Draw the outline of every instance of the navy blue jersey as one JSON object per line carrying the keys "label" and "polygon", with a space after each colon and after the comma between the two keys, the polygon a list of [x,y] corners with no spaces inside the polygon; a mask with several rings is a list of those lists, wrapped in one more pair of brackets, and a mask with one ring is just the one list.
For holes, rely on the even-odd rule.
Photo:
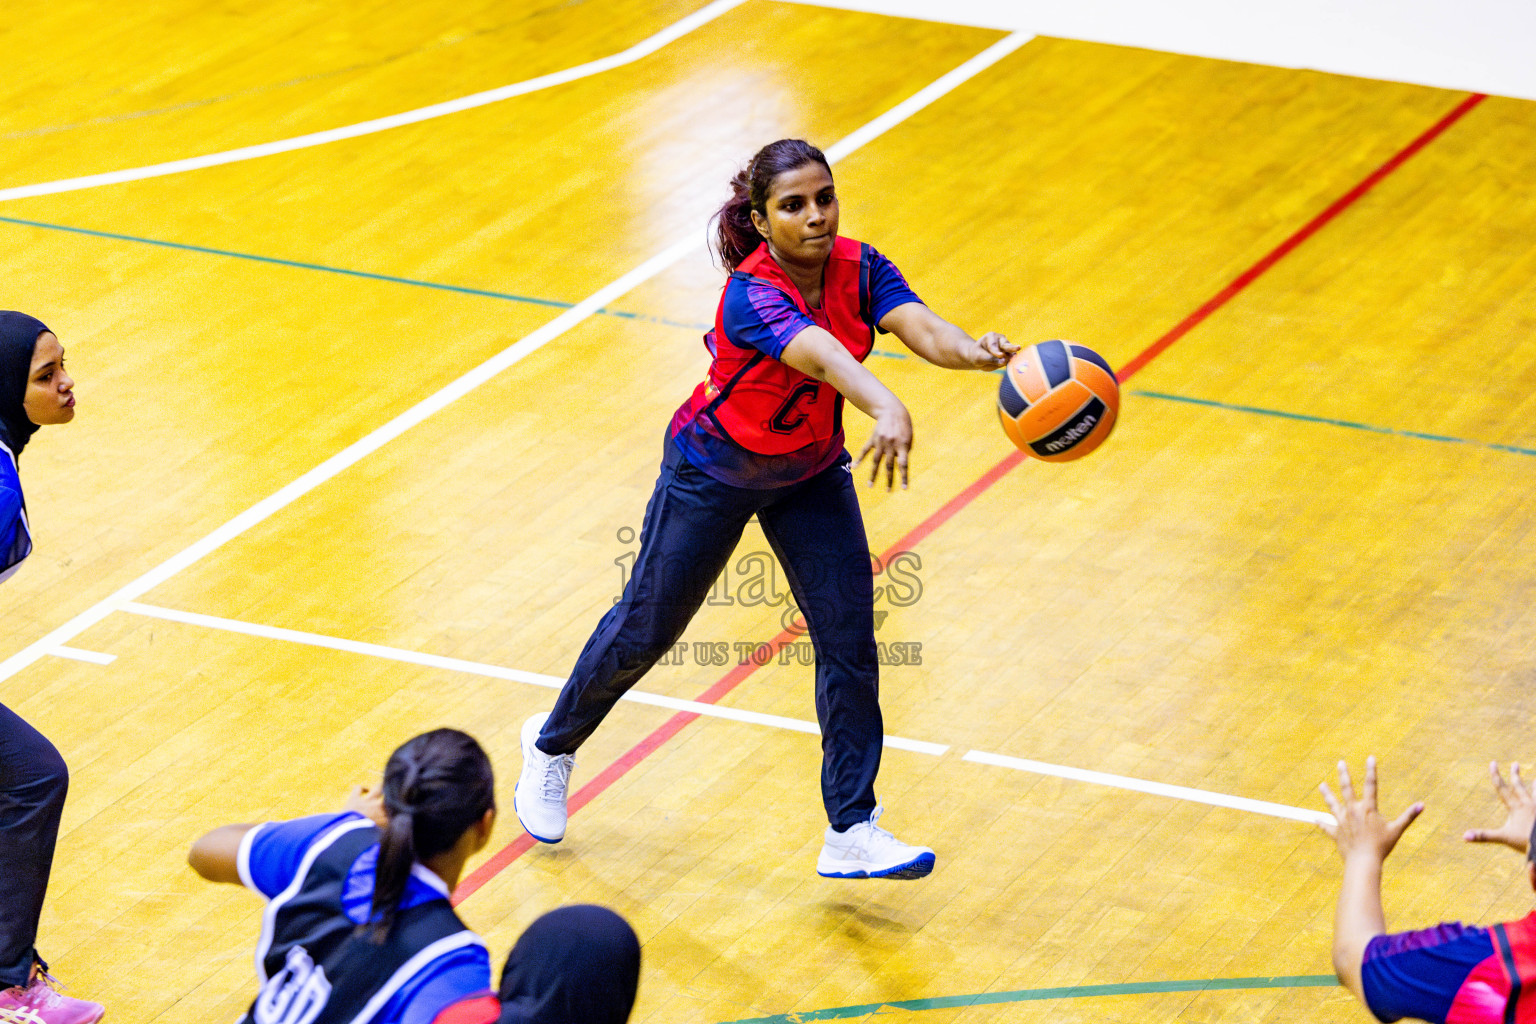
{"label": "navy blue jersey", "polygon": [[1367,944],[1362,963],[1362,986],[1367,1006],[1380,1021],[1389,1022],[1408,1017],[1439,1024],[1527,1024],[1536,1019],[1536,1007],[1519,997],[1536,979],[1536,912],[1521,920],[1485,927],[1446,923],[1422,930],[1376,936]]}
{"label": "navy blue jersey", "polygon": [[242,882],[268,899],[256,953],[256,968],[261,990],[243,1021],[253,1024],[431,1024],[446,1007],[491,989],[489,955],[482,941],[459,921],[449,902],[446,884],[422,865],[415,865],[390,934],[381,945],[356,931],[370,916],[379,843],[378,829],[363,816],[348,811],[256,826],[242,839],[237,864]]}

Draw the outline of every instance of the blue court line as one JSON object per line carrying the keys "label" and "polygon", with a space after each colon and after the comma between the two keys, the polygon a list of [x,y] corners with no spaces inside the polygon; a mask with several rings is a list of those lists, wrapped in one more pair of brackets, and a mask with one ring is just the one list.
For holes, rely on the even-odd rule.
{"label": "blue court line", "polygon": [[1285,988],[1336,987],[1338,982],[1334,975],[1296,976],[1176,980],[1031,989],[1003,992],[895,1001],[798,1012],[734,1021],[727,1024],[805,1024],[809,1022],[859,1017],[890,1010],[919,1011],[1034,1001],[1126,995],[1216,991],[1242,991]]}
{"label": "blue court line", "polygon": [[1256,407],[1225,403],[1209,400],[1142,390],[1133,390],[1127,393],[1145,397],[1305,422],[1335,426],[1381,434],[1439,442],[1476,446],[1504,452],[1536,456],[1536,449],[1384,427],[1362,423]]}
{"label": "blue court line", "polygon": [[[560,309],[571,309],[574,303],[396,276],[169,241],[9,217],[0,217],[0,223],[5,223],[154,246],[353,277]],[[702,331],[710,330],[712,325],[684,322],[627,311],[604,308],[598,314],[634,321],[655,323],[665,326]]]}

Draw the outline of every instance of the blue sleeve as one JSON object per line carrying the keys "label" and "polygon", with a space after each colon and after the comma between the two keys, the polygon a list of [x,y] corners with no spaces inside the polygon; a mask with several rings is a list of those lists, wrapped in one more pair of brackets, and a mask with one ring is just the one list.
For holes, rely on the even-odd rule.
{"label": "blue sleeve", "polygon": [[310,816],[283,822],[271,822],[260,825],[248,832],[242,841],[237,861],[240,877],[247,886],[270,899],[281,893],[293,880],[306,851],[317,838],[331,827],[347,819],[363,817],[354,811]]}
{"label": "blue sleeve", "polygon": [[0,452],[0,573],[20,563],[31,552],[31,541],[23,513],[23,502],[20,482],[13,459],[8,451]]}
{"label": "blue sleeve", "polygon": [[723,301],[723,323],[727,337],[737,345],[753,347],[778,360],[788,343],[805,329],[817,325],[777,287],[757,280],[749,281],[733,278],[726,286]]}
{"label": "blue sleeve", "polygon": [[1443,1023],[1464,984],[1477,966],[1496,953],[1487,929],[1450,923],[1417,931],[1377,936],[1367,945],[1362,962],[1362,986],[1367,1006],[1379,1021],[1390,1022],[1406,1017]]}
{"label": "blue sleeve", "polygon": [[[22,500],[20,492],[8,486],[4,478],[0,475],[0,553],[8,553],[17,549],[18,531],[25,530],[22,520]],[[4,564],[0,561],[0,568],[6,568]]]}
{"label": "blue sleeve", "polygon": [[429,971],[420,974],[395,997],[380,1018],[382,1024],[431,1024],[446,1007],[491,990],[491,971],[488,951],[479,944],[456,949],[440,958]]}
{"label": "blue sleeve", "polygon": [[879,322],[892,310],[904,304],[923,302],[910,287],[898,269],[887,257],[870,247],[868,251],[869,262],[868,287],[868,306],[872,319],[872,325],[879,329]]}
{"label": "blue sleeve", "polygon": [[14,483],[14,473],[6,474],[0,469],[0,537],[8,538],[14,535],[14,530],[19,520],[22,506],[21,493]]}

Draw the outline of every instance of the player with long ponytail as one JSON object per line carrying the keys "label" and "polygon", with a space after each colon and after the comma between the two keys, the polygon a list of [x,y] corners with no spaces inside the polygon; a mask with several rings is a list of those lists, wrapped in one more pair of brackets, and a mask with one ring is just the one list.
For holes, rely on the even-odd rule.
{"label": "player with long ponytail", "polygon": [[493,780],[489,762],[477,743],[469,735],[453,730],[443,729],[417,736],[398,749],[385,767],[381,796],[385,820],[381,833],[371,913],[367,927],[374,941],[383,941],[392,926],[416,861],[430,862],[455,846],[470,828],[494,813]]}
{"label": "player with long ponytail", "polygon": [[355,786],[342,812],[258,825],[229,825],[213,830],[193,844],[188,861],[204,879],[244,884],[269,900],[257,954],[259,991],[244,1019],[245,1024],[390,1024],[397,1021],[434,1022],[447,1008],[490,989],[490,964],[485,945],[459,919],[448,901],[468,858],[487,844],[495,819],[494,780],[489,760],[475,739],[454,729],[439,729],[413,737],[391,754],[379,792]]}
{"label": "player with long ponytail", "polygon": [[731,195],[717,213],[715,247],[729,274],[705,345],[713,358],[706,376],[670,421],[661,474],[644,517],[639,552],[622,598],[604,616],[581,653],[552,710],[525,721],[522,734],[523,768],[513,802],[524,829],[543,842],[560,842],[567,828],[567,796],[575,752],[622,697],[677,641],[726,565],[748,521],[756,519],[784,569],[816,654],[815,703],[822,734],[821,794],[829,823],[816,870],[824,876],[917,878],[932,871],[935,851],[903,843],[877,824],[881,811],[873,791],[883,746],[870,556],[841,422],[845,401],[873,418],[874,428],[857,461],[873,455],[870,480],[906,486],[914,426],[905,405],[862,364],[872,350],[876,331],[892,332],[918,356],[944,368],[993,370],[1018,349],[994,332],[975,338],[929,311],[890,260],[869,245],[838,235],[839,202],[828,161],[821,151],[803,140],[784,139],[763,147],[731,182]]}

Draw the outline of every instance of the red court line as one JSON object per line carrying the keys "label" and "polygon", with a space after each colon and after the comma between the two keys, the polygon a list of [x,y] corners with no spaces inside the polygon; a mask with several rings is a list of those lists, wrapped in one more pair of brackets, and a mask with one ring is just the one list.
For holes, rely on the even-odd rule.
{"label": "red court line", "polygon": [[[1488,97],[1476,92],[1465,100],[1244,272],[1160,338],[1118,370],[1119,380],[1125,381],[1228,302],[1349,207]],[[574,814],[699,716],[693,712],[679,712],[572,795],[567,808]],[[885,564],[895,553],[912,549],[1027,458],[1015,450],[898,540],[880,558]],[[458,905],[537,843],[525,832],[464,878],[453,894],[453,904]],[[702,703],[716,703],[757,670],[757,663],[737,665],[696,699]],[[773,654],[798,639],[801,634],[784,629],[767,645]]]}
{"label": "red court line", "polygon": [[1122,380],[1128,378],[1238,294],[1280,260],[1312,236],[1485,99],[1488,95],[1477,93],[1469,96],[1441,119],[1237,278],[1159,339],[1125,365],[1118,373]]}

